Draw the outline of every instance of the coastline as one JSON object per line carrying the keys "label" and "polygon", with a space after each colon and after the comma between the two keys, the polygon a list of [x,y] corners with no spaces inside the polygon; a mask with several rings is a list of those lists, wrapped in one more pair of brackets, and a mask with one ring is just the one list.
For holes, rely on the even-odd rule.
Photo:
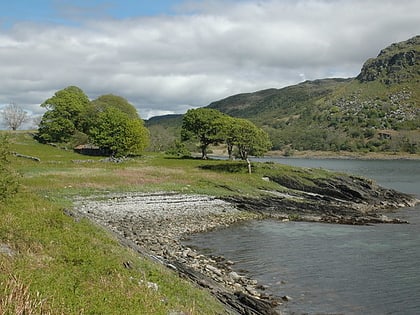
{"label": "coastline", "polygon": [[77,199],[74,203],[74,209],[78,216],[86,217],[114,233],[124,245],[131,247],[142,255],[152,259],[179,273],[181,277],[187,278],[203,288],[208,290],[226,306],[227,314],[279,314],[275,308],[283,303],[281,297],[270,296],[264,293],[264,286],[259,284],[256,280],[240,275],[232,270],[233,261],[227,261],[222,257],[206,256],[194,249],[182,244],[182,239],[191,234],[227,227],[245,220],[262,219],[264,215],[237,209],[233,204],[214,197],[199,195],[184,195],[168,192],[159,193],[124,193],[98,197]]}
{"label": "coastline", "polygon": [[392,152],[371,152],[365,153],[355,152],[341,151],[337,152],[329,151],[294,151],[290,154],[286,154],[286,152],[282,151],[270,151],[264,155],[267,157],[284,158],[290,158],[329,159],[349,159],[372,160],[420,160],[420,154],[401,153],[399,152],[396,153]]}
{"label": "coastline", "polygon": [[[408,223],[397,219],[390,219],[383,214],[392,209],[410,205],[419,201],[391,190],[382,190],[376,186],[371,186],[372,193],[379,194],[380,200],[384,194],[391,196],[386,202],[383,198],[380,204],[370,197],[363,202],[345,201],[327,194],[332,191],[336,194],[338,190],[319,191],[315,194],[306,192],[276,195],[257,198],[249,198],[242,196],[219,198],[202,195],[190,195],[171,192],[145,193],[124,193],[76,199],[73,206],[77,216],[86,217],[114,233],[123,244],[177,272],[180,276],[188,279],[204,289],[208,290],[226,306],[227,314],[281,314],[281,305],[288,300],[287,296],[280,297],[266,294],[264,285],[255,280],[239,274],[233,270],[234,262],[225,260],[223,257],[207,256],[183,244],[182,240],[192,234],[228,227],[242,221],[269,218],[286,221],[292,220],[349,224],[394,223]],[[357,191],[347,197],[353,199]],[[343,190],[348,192],[348,186]],[[304,203],[301,198],[306,198]]]}

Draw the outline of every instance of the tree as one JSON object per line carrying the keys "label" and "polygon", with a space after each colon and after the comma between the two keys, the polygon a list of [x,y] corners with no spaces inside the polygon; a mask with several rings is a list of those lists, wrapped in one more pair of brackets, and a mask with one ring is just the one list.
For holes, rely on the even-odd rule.
{"label": "tree", "polygon": [[95,126],[100,115],[103,112],[108,108],[112,107],[122,112],[127,114],[131,118],[136,119],[140,119],[140,118],[135,107],[131,104],[123,97],[111,94],[106,94],[99,97],[91,102],[90,103],[87,112],[85,123],[88,126],[84,128],[88,130],[88,134],[92,126]]}
{"label": "tree", "polygon": [[181,132],[182,140],[188,140],[196,136],[200,143],[200,148],[202,155],[202,159],[207,159],[207,149],[210,144],[216,144],[223,141],[223,136],[222,134],[224,122],[224,114],[214,109],[203,108],[191,109],[183,116],[182,128]]}
{"label": "tree", "polygon": [[47,109],[46,113],[43,116],[39,125],[38,134],[39,140],[43,142],[64,142],[69,141],[73,134],[77,131],[86,133],[89,125],[86,121],[88,115],[87,114],[90,102],[86,94],[79,88],[75,86],[70,86],[62,90],[56,92],[54,96],[42,103],[41,106]]}
{"label": "tree", "polygon": [[62,117],[55,111],[47,111],[43,116],[40,123],[38,130],[38,138],[41,142],[46,143],[51,143],[49,142],[57,143],[61,143],[69,141],[74,134],[76,130],[73,122],[69,119]]}
{"label": "tree", "polygon": [[[228,149],[230,156],[232,153],[232,149],[233,145],[236,145],[238,149],[240,158],[243,160],[247,161],[248,165],[249,173],[251,173],[251,166],[250,162],[248,158],[250,154],[251,155],[260,156],[269,150],[272,144],[267,133],[263,130],[254,125],[251,121],[244,119],[236,118],[232,118],[228,127],[227,126],[228,130],[226,134],[226,142],[228,145]],[[229,145],[231,147],[229,150]]]}
{"label": "tree", "polygon": [[131,104],[123,97],[111,94],[106,94],[99,97],[91,102],[92,108],[93,106],[94,111],[98,113],[103,111],[109,107],[113,107],[127,114],[131,118],[135,118],[139,119],[140,118],[135,107]]}
{"label": "tree", "polygon": [[149,134],[147,128],[144,127],[143,121],[137,118],[132,118],[127,114],[113,107],[107,107],[99,114],[96,125],[91,128],[90,135],[92,142],[101,149],[107,152],[112,156],[119,157],[131,154],[139,154],[147,147],[149,140]]}
{"label": "tree", "polygon": [[7,127],[12,130],[16,130],[28,119],[27,112],[23,110],[20,106],[14,103],[10,104],[4,108],[2,112],[3,120]]}
{"label": "tree", "polygon": [[233,149],[237,139],[237,127],[235,123],[236,119],[230,116],[226,115],[225,120],[223,125],[222,134],[223,137],[227,148],[229,159],[232,160],[234,159],[233,153]]}

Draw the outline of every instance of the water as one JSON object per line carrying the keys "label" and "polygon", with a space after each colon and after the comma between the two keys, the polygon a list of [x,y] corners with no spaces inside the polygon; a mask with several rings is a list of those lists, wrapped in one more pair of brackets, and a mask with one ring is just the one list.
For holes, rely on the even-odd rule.
{"label": "water", "polygon": [[[211,254],[222,255],[228,259],[235,261],[235,270],[245,272],[260,282],[268,285],[270,293],[280,296],[287,295],[294,299],[287,303],[286,311],[290,313],[325,314],[388,314],[415,315],[420,314],[420,204],[414,208],[407,208],[398,212],[398,217],[408,220],[412,224],[406,225],[351,226],[298,222],[283,223],[271,220],[250,222],[225,229],[191,237],[187,244],[196,246]],[[361,175],[375,179],[382,185],[420,196],[420,161],[400,161],[283,159],[278,159],[282,163],[307,167],[321,167]]]}

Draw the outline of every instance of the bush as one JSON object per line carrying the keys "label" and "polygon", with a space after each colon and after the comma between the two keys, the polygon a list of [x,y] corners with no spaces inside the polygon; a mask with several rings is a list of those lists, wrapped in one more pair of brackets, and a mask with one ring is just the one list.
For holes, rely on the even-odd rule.
{"label": "bush", "polygon": [[10,158],[11,154],[10,149],[10,144],[7,135],[0,135],[0,202],[2,202],[14,195],[18,189],[18,176],[16,172],[11,168],[10,163]]}
{"label": "bush", "polygon": [[184,143],[179,141],[180,140],[175,140],[171,146],[165,153],[169,155],[180,157],[190,157],[191,155],[191,154],[190,150],[186,147]]}

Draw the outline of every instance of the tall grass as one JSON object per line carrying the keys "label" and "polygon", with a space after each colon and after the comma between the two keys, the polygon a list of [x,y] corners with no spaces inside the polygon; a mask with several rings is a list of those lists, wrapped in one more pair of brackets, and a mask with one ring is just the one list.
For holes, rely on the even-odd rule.
{"label": "tall grass", "polygon": [[5,283],[1,283],[1,287],[3,287],[3,291],[0,296],[0,314],[21,315],[34,315],[43,314],[48,315],[52,314],[46,301],[48,300],[42,298],[38,291],[34,294],[31,293],[28,286],[24,284],[21,280],[11,275]]}

